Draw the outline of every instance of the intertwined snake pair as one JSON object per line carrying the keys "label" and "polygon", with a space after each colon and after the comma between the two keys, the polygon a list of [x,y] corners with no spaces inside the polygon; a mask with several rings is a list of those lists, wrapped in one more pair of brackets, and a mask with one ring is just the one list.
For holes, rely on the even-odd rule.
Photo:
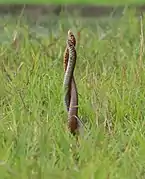
{"label": "intertwined snake pair", "polygon": [[75,80],[73,74],[76,62],[77,55],[75,47],[76,43],[76,41],[75,37],[71,31],[69,29],[68,33],[67,46],[64,53],[64,69],[65,73],[64,78],[65,99],[64,99],[68,114],[68,125],[70,132],[74,135],[78,134],[81,123],[78,117],[78,94],[76,85]]}

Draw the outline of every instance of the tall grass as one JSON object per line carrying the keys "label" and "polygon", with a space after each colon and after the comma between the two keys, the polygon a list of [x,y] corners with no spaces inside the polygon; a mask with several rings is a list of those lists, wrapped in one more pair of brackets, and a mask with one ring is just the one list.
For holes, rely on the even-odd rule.
{"label": "tall grass", "polygon": [[[126,179],[145,178],[145,132],[144,128],[145,104],[144,99],[145,95],[144,38],[144,19],[139,20],[132,12],[126,14],[118,20],[106,22],[105,26],[95,19],[91,25],[82,21],[69,19],[64,24],[64,20],[59,19],[57,35],[55,30],[50,32],[48,36],[34,37],[34,34],[30,34],[30,30],[26,20],[21,23],[17,24],[11,21],[5,26],[6,33],[8,33],[13,25],[18,33],[17,41],[13,42],[12,38],[8,38],[7,43],[1,43],[0,48],[0,62],[1,66],[0,75],[0,138],[1,143],[0,148],[0,179],[7,179],[19,178],[24,179],[48,178],[79,179]],[[81,29],[80,38],[76,48],[78,56],[74,75],[76,80],[79,94],[79,115],[84,122],[87,129],[84,134],[84,137],[80,138],[80,146],[70,150],[70,144],[75,142],[66,129],[67,123],[67,115],[63,100],[63,88],[62,88],[64,72],[63,71],[63,53],[65,48],[67,31],[70,27],[75,33]],[[78,156],[78,161],[74,156],[74,152]]]}

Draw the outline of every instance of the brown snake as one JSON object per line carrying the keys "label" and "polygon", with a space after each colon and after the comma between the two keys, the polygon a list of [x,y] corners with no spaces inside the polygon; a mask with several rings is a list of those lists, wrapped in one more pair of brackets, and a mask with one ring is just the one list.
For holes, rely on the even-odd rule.
{"label": "brown snake", "polygon": [[64,87],[66,91],[65,92],[65,104],[67,108],[68,114],[68,125],[70,132],[74,135],[79,132],[80,122],[79,118],[78,117],[78,94],[76,85],[75,80],[73,74],[76,62],[77,55],[75,49],[76,41],[75,37],[71,31],[69,29],[68,34],[67,46],[64,53],[64,69],[65,73],[64,80]]}

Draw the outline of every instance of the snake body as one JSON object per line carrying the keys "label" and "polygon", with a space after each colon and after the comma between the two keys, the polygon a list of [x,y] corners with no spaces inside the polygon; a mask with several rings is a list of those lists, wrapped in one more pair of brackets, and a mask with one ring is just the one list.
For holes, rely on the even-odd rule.
{"label": "snake body", "polygon": [[64,78],[65,99],[65,103],[68,113],[68,125],[70,132],[74,135],[78,132],[80,124],[80,122],[78,116],[78,94],[76,85],[75,80],[73,74],[76,62],[77,55],[76,52],[75,47],[76,41],[74,36],[72,32],[69,29],[68,34],[67,47],[66,47],[64,55],[64,69],[65,73]]}

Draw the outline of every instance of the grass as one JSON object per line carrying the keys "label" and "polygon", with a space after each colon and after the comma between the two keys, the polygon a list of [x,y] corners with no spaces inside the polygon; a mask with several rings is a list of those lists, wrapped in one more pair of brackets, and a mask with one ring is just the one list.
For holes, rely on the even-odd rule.
{"label": "grass", "polygon": [[[58,19],[58,25],[53,24],[58,31],[50,31],[48,36],[35,36],[27,22],[23,19],[17,18],[17,23],[12,18],[1,19],[1,24],[5,24],[4,34],[9,36],[5,42],[1,43],[0,50],[1,62],[0,79],[0,139],[1,143],[0,148],[0,179],[41,179],[50,178],[77,179],[138,179],[145,178],[145,135],[144,128],[145,122],[144,118],[145,114],[144,103],[145,91],[144,42],[143,25],[145,20],[139,21],[132,12],[127,12],[122,18],[112,21],[109,19],[105,24],[95,19],[89,26],[89,21],[84,21],[68,17],[68,20]],[[70,144],[75,144],[75,140],[70,136],[66,129],[67,117],[63,100],[63,55],[68,28],[71,28],[75,33],[81,29],[80,41],[78,42],[77,49],[78,56],[75,71],[75,77],[77,84],[79,95],[79,115],[84,122],[87,129],[84,134],[84,137],[80,138],[80,147],[74,147],[70,152]],[[14,26],[18,33],[17,43],[12,43],[12,30]],[[77,161],[75,156],[80,157]]]}

